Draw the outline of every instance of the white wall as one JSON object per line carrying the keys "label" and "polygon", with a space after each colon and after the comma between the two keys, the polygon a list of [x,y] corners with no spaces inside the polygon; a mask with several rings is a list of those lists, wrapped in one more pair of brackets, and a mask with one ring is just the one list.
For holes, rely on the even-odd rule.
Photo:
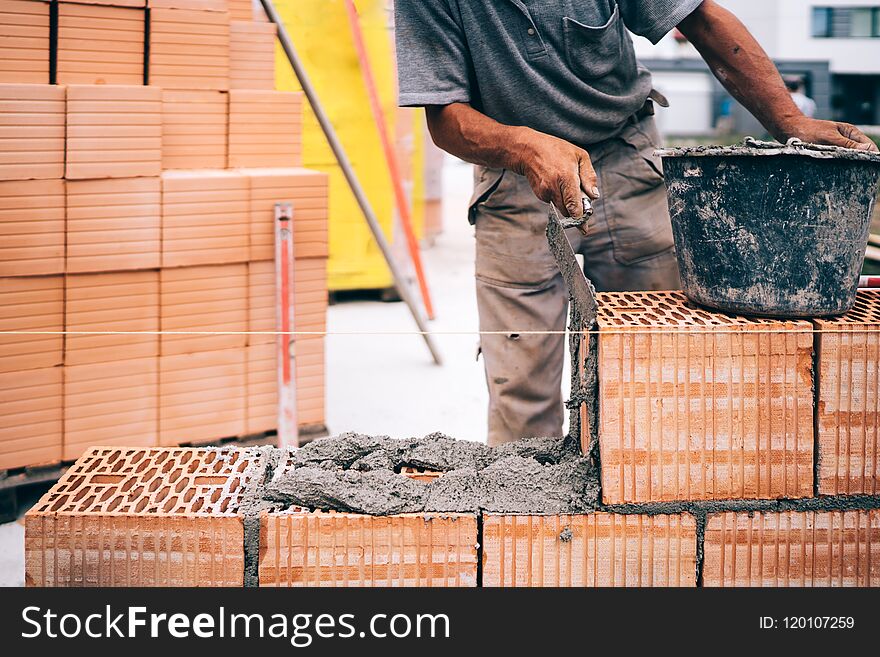
{"label": "white wall", "polygon": [[666,96],[670,102],[670,109],[657,108],[655,116],[660,133],[666,135],[687,136],[704,135],[713,133],[712,106],[712,84],[709,73],[655,72],[653,76],[654,87]]}
{"label": "white wall", "polygon": [[835,6],[852,7],[863,6],[880,7],[880,0],[776,0],[781,9],[778,29],[778,46],[771,55],[780,59],[814,60],[829,61],[832,73],[880,73],[880,38],[848,38],[844,39],[812,38],[811,20],[812,8],[816,6]]}

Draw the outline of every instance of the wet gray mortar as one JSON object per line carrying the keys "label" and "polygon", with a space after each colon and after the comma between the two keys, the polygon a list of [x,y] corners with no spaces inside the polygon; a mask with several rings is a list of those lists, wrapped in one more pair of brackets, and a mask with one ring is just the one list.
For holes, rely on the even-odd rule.
{"label": "wet gray mortar", "polygon": [[[690,514],[696,519],[697,554],[696,579],[701,582],[705,531],[708,515],[723,512],[839,511],[880,509],[880,496],[838,496],[795,499],[684,501],[607,505],[600,502],[598,472],[592,465],[592,459],[580,457],[572,438],[547,438],[527,440],[494,449],[469,441],[458,441],[438,433],[423,438],[398,440],[351,433],[315,441],[297,452],[265,446],[247,473],[247,485],[238,511],[244,523],[245,587],[259,586],[260,512],[299,506],[311,509],[345,511],[378,515],[412,512],[485,513],[551,515],[573,515],[600,512],[649,515]],[[395,471],[407,466],[446,473],[432,483],[417,482]],[[474,494],[473,482],[488,472],[488,488],[480,488],[485,497]],[[561,464],[567,464],[557,477],[534,478],[542,467],[550,474]],[[557,487],[548,494],[541,486],[548,480]],[[570,474],[583,478],[563,494],[563,490],[574,481]],[[565,528],[559,538],[564,541],[570,537]],[[426,492],[444,482],[436,494]],[[502,479],[511,485],[499,486]],[[304,483],[303,491],[295,490]]]}

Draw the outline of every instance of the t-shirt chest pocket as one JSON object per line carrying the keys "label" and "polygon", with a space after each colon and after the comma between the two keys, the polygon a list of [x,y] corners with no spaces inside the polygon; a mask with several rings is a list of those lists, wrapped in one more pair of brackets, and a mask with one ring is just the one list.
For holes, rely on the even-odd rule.
{"label": "t-shirt chest pocket", "polygon": [[573,72],[581,78],[587,80],[602,78],[617,70],[622,73],[633,67],[634,59],[634,52],[619,13],[619,9],[615,3],[613,14],[606,24],[597,27],[586,25],[570,17],[563,17],[563,28],[567,61]]}

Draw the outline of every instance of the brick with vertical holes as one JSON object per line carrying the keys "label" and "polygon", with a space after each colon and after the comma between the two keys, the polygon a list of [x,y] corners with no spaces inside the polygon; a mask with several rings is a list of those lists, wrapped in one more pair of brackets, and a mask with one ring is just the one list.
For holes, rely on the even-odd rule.
{"label": "brick with vertical holes", "polygon": [[599,295],[598,367],[600,406],[599,446],[601,455],[603,500],[608,503],[709,499],[807,497],[813,494],[813,416],[812,335],[810,322],[765,320],[725,315],[693,307],[680,292],[663,293],[611,293]]}
{"label": "brick with vertical holes", "polygon": [[98,447],[88,450],[25,516],[25,580],[27,586],[243,586],[244,566],[243,523],[238,511],[243,493],[260,457],[258,450],[178,449],[139,449]]}
{"label": "brick with vertical holes", "polygon": [[696,523],[692,515],[626,515],[607,513],[596,513],[587,515],[483,515],[483,586],[496,587],[693,586],[696,582]]}
{"label": "brick with vertical holes", "polygon": [[706,587],[775,587],[786,586],[803,587],[880,586],[880,509],[837,511],[729,512],[709,515],[705,535],[703,582]]}
{"label": "brick with vertical holes", "polygon": [[818,359],[818,477],[819,493],[825,495],[879,494],[880,490],[880,290],[863,290],[858,292],[856,303],[852,310],[841,318],[816,320]]}
{"label": "brick with vertical holes", "polygon": [[265,512],[261,515],[259,576],[261,586],[310,587],[325,586],[348,587],[474,587],[477,582],[477,517],[470,514],[409,514],[381,517],[344,513],[309,512],[295,510],[283,512]]}

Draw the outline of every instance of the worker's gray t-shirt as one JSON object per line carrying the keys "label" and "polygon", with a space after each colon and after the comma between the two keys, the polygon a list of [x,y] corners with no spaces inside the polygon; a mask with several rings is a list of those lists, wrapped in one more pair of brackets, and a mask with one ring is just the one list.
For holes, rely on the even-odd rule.
{"label": "worker's gray t-shirt", "polygon": [[465,101],[504,125],[524,125],[585,147],[616,135],[630,117],[642,107],[651,90],[651,74],[637,62],[627,29],[656,43],[701,4],[702,0],[396,0],[395,7],[400,106],[444,105]]}

